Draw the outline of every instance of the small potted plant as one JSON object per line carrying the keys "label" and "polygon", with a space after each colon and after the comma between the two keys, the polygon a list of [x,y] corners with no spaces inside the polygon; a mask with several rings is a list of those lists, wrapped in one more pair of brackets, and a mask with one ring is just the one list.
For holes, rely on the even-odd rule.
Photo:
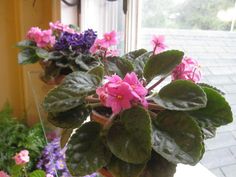
{"label": "small potted plant", "polygon": [[[180,163],[194,165],[198,163],[204,154],[204,140],[215,136],[216,128],[232,122],[232,113],[229,105],[219,90],[207,84],[199,83],[201,76],[198,63],[194,59],[184,56],[183,52],[176,50],[166,50],[163,36],[155,36],[153,40],[153,51],[148,52],[144,49],[137,50],[126,54],[121,57],[104,57],[102,64],[86,72],[76,71],[66,76],[62,83],[49,92],[46,96],[43,105],[48,114],[48,120],[54,125],[65,129],[62,139],[62,145],[67,144],[66,157],[67,166],[72,176],[82,176],[97,172],[107,177],[172,177],[175,172],[176,164]],[[163,86],[161,83],[170,75],[172,80]],[[95,53],[99,55],[105,51],[100,47]],[[89,116],[91,121],[85,121]]]}
{"label": "small potted plant", "polygon": [[[28,32],[26,36],[26,40],[20,41],[17,46],[20,50],[18,57],[18,62],[21,64],[29,64],[38,63],[42,66],[43,70],[41,77],[42,80],[48,84],[59,84],[63,79],[67,75],[74,71],[81,71],[86,72],[91,69],[99,65],[101,55],[112,56],[117,52],[113,50],[106,50],[111,46],[116,44],[116,33],[114,32],[104,34],[104,38],[97,40],[97,36],[96,32],[91,29],[89,29],[83,32],[79,32],[79,28],[74,25],[66,25],[59,22],[51,23],[53,22],[49,23],[50,28],[46,30],[42,30],[38,27],[32,27]],[[98,52],[97,54],[98,49],[102,49]]]}

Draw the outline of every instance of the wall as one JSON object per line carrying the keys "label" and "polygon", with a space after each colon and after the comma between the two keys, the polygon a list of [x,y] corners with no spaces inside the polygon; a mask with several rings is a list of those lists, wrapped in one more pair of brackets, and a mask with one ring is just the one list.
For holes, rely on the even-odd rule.
{"label": "wall", "polygon": [[17,41],[24,39],[26,33],[31,26],[38,26],[42,28],[47,28],[50,21],[55,21],[59,19],[60,15],[60,0],[2,0],[0,8],[0,108],[8,100],[13,107],[17,116],[22,115],[26,111],[29,117],[33,117],[37,116],[33,99],[32,98],[32,92],[31,92],[27,75],[29,70],[39,70],[40,68],[37,64],[28,66],[19,66],[17,62],[17,54],[18,50],[14,46]]}

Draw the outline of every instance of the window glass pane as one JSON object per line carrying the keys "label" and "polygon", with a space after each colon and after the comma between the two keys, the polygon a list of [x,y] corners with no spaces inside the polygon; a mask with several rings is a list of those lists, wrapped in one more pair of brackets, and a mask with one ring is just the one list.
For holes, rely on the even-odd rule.
{"label": "window glass pane", "polygon": [[[151,41],[153,35],[165,35],[165,42],[169,49],[178,49],[184,51],[186,56],[196,59],[201,67],[203,77],[202,78],[201,82],[207,83],[216,87],[223,91],[232,108],[233,114],[236,115],[236,40],[236,33],[233,21],[236,16],[235,0],[149,0],[141,0],[141,18],[139,19],[141,24],[138,43],[140,47],[152,50]],[[235,170],[231,170],[236,166],[236,156],[233,156],[236,145],[236,119],[232,123],[217,130],[215,138],[206,141],[206,151],[201,162],[206,167],[214,173],[217,177],[224,176],[236,175]],[[234,28],[234,31],[229,31]]]}
{"label": "window glass pane", "polygon": [[145,14],[142,19],[142,26],[145,27],[168,28],[183,29],[191,29],[214,30],[225,30],[229,31],[231,26],[232,21],[234,16],[234,4],[235,0],[164,0],[166,1],[160,0],[143,0],[143,4],[142,9]]}

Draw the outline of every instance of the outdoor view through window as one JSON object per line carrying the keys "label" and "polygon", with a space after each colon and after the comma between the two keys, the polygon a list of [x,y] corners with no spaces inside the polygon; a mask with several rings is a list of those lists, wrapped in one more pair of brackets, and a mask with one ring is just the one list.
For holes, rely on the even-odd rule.
{"label": "outdoor view through window", "polygon": [[[202,82],[209,83],[221,89],[225,94],[226,98],[230,103],[232,107],[234,115],[236,114],[236,29],[234,23],[236,15],[236,8],[235,0],[150,0],[142,0],[141,9],[141,26],[138,43],[140,47],[147,48],[150,44],[150,40],[153,34],[160,35],[165,35],[165,41],[169,48],[178,49],[184,51],[186,56],[194,58],[200,63],[203,74],[203,78]],[[230,125],[220,128],[216,133],[217,137],[206,141],[206,152],[201,162],[206,167],[212,171],[217,177],[236,177],[236,121],[233,121]]]}

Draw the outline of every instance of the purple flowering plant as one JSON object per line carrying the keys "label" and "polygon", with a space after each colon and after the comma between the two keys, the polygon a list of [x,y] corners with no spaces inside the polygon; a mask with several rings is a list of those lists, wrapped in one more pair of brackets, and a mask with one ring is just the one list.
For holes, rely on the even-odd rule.
{"label": "purple flowering plant", "polygon": [[[204,83],[200,83],[201,75],[200,67],[197,61],[178,50],[168,50],[164,36],[154,36],[152,40],[153,50],[149,51],[142,49],[132,51],[121,56],[114,56],[114,51],[106,48],[117,43],[116,31],[104,34],[103,39],[96,39],[89,51],[96,57],[101,57],[103,62],[98,66],[84,72],[76,71],[66,76],[62,83],[50,91],[44,99],[43,106],[48,113],[48,120],[56,126],[64,129],[62,136],[63,144],[67,146],[65,153],[66,164],[68,169],[73,176],[83,176],[98,172],[107,177],[153,177],[157,176],[164,177],[173,177],[178,163],[196,165],[204,155],[204,140],[214,137],[217,128],[232,122],[232,111],[222,92],[216,88]],[[75,36],[76,40],[80,41],[81,36]],[[70,45],[73,51],[74,42]],[[64,50],[64,45],[61,46],[60,50]],[[84,49],[80,48],[80,52]]]}

